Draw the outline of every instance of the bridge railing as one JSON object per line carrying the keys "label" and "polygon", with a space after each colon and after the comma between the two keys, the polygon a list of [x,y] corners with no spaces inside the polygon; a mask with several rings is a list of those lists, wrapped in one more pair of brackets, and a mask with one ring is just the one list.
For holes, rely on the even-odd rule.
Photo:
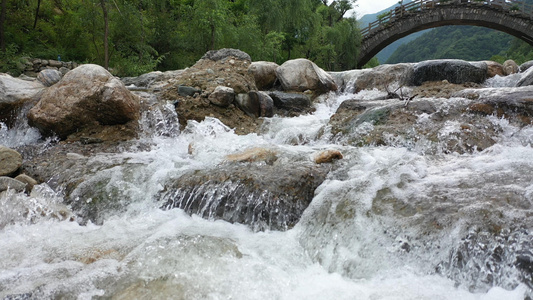
{"label": "bridge railing", "polygon": [[525,3],[525,1],[511,0],[442,0],[416,0],[409,3],[398,6],[388,12],[379,15],[377,20],[368,24],[365,28],[361,29],[361,33],[364,38],[377,31],[381,28],[388,25],[395,20],[419,11],[427,9],[431,9],[441,5],[460,4],[480,6],[489,6],[515,14],[519,14],[526,17],[533,19],[533,5]]}

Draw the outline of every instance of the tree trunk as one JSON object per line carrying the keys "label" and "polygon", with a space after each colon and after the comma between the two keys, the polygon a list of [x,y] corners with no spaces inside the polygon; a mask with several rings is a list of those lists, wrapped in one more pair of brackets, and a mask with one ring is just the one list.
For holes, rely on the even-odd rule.
{"label": "tree trunk", "polygon": [[108,12],[105,4],[105,0],[100,0],[100,4],[103,12],[104,20],[104,67],[105,69],[109,69],[109,54],[108,37],[109,33],[108,16]]}
{"label": "tree trunk", "polygon": [[216,29],[214,24],[211,24],[211,43],[210,47],[211,49],[209,50],[215,50],[215,43],[216,33]]}
{"label": "tree trunk", "polygon": [[4,24],[5,26],[6,14],[7,4],[7,0],[2,0],[1,3],[0,22],[0,50],[3,52],[7,51],[6,50],[5,31]]}
{"label": "tree trunk", "polygon": [[35,16],[33,27],[33,29],[35,29],[37,24],[38,18],[41,2],[41,0],[38,0],[37,5]]}

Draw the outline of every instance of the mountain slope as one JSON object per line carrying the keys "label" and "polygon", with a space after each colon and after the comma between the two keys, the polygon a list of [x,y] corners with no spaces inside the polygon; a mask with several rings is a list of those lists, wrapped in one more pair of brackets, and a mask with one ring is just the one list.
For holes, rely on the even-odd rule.
{"label": "mountain slope", "polygon": [[505,33],[481,27],[467,26],[445,26],[430,31],[410,42],[399,47],[390,57],[386,63],[415,62],[432,59],[462,59],[471,61],[486,60],[509,49],[513,37]]}

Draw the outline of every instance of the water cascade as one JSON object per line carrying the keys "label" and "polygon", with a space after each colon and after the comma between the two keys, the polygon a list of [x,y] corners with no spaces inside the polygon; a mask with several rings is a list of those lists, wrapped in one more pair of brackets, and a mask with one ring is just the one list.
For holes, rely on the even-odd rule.
{"label": "water cascade", "polygon": [[[75,154],[52,139],[43,139],[21,119],[12,128],[0,127],[0,143],[21,150],[26,157],[52,150],[53,161],[40,161],[41,168],[58,171],[55,177],[35,187],[29,195],[11,190],[0,193],[0,299],[451,299],[530,299],[533,295],[532,209],[533,199],[533,125],[520,126],[498,114],[468,114],[464,108],[472,105],[471,90],[450,98],[387,99],[387,92],[369,88],[358,92],[348,87],[354,78],[347,78],[345,92],[324,94],[315,100],[316,112],[296,117],[266,117],[259,133],[239,135],[213,117],[200,122],[191,121],[180,131],[172,104],[143,114],[141,119],[142,137],[119,147],[101,150],[98,145],[81,145],[83,151]],[[510,86],[509,79],[492,79],[480,93],[495,95],[524,91]],[[262,149],[267,158],[236,164],[227,157],[247,149]],[[313,160],[317,153],[330,149],[341,151],[343,159],[317,166]],[[381,130],[385,119],[404,123],[398,111],[416,124],[402,131]],[[341,122],[341,109],[355,109],[366,108],[356,119]],[[157,101],[151,93],[138,91],[148,101]],[[490,143],[483,137],[490,132]],[[81,172],[84,178],[72,177]]]}

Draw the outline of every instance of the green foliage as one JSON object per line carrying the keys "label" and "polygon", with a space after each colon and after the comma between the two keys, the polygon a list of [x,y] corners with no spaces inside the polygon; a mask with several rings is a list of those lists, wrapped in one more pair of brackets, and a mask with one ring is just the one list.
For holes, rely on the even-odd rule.
{"label": "green foliage", "polygon": [[[345,16],[346,12],[353,8],[356,0],[339,0],[327,5],[322,0],[104,0],[109,18],[109,48],[110,70],[120,76],[131,76],[155,70],[181,69],[192,65],[208,50],[228,47],[240,49],[250,54],[253,60],[270,60],[281,64],[288,59],[302,57],[317,61],[321,67],[332,70],[355,68],[357,51],[361,39],[355,19]],[[2,70],[16,71],[13,58],[21,57],[23,53],[31,53],[34,58],[55,59],[61,54],[62,59],[86,63],[104,64],[104,16],[99,0],[42,0],[37,13],[37,0],[7,0],[7,19],[5,23],[5,39],[7,45],[13,45],[2,56]]]}
{"label": "green foliage", "polygon": [[18,76],[22,73],[24,66],[24,60],[23,56],[18,55],[18,48],[15,44],[11,44],[6,47],[6,52],[0,52],[0,72],[9,74],[12,76]]}
{"label": "green foliage", "polygon": [[373,68],[380,65],[379,61],[377,57],[373,57],[368,63],[363,66],[363,69],[369,68]]}

